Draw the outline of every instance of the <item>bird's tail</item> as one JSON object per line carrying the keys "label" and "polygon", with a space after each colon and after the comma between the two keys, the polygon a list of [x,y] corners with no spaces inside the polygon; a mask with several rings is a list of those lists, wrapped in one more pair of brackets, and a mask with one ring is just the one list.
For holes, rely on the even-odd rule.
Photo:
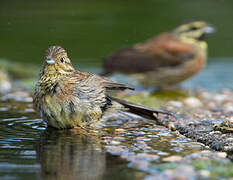
{"label": "bird's tail", "polygon": [[111,100],[116,102],[122,105],[129,110],[128,111],[128,112],[133,113],[145,118],[150,119],[157,119],[157,115],[160,114],[164,114],[169,115],[175,117],[175,116],[172,112],[166,111],[161,110],[153,109],[140,105],[136,104],[120,99],[114,97],[110,97]]}

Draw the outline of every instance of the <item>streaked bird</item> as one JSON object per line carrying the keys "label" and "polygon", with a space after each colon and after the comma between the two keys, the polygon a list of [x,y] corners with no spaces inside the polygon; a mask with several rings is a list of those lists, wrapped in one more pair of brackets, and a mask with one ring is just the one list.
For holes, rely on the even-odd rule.
{"label": "streaked bird", "polygon": [[65,49],[59,46],[51,46],[46,52],[45,59],[41,69],[38,82],[37,81],[35,92],[33,98],[34,107],[40,114],[42,118],[48,125],[59,129],[70,128],[77,126],[84,128],[95,128],[99,121],[103,120],[110,113],[127,112],[125,115],[135,114],[150,119],[157,119],[157,114],[159,113],[171,115],[171,113],[165,111],[152,109],[139,105],[128,102],[124,100],[113,97],[109,94],[109,91],[118,90],[133,89],[125,85],[114,82],[106,78],[93,74],[77,71],[73,67]]}

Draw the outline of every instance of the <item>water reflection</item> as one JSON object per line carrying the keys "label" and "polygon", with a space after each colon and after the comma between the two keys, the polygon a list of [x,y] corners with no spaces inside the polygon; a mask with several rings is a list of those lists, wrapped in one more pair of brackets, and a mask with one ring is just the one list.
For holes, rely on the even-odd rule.
{"label": "water reflection", "polygon": [[[120,121],[111,121],[102,129],[104,133],[97,136],[83,134],[79,131],[75,130],[64,130],[60,131],[53,129],[45,129],[44,124],[29,110],[31,104],[18,102],[14,103],[5,102],[0,105],[2,108],[0,123],[0,179],[65,179],[69,180],[76,179],[112,179],[133,179],[135,180],[144,178],[146,174],[152,174],[157,176],[160,172],[156,170],[170,157],[177,156],[181,159],[186,156],[206,149],[202,144],[189,140],[183,136],[171,131],[164,127],[156,125],[154,121],[146,121],[140,122],[136,120],[128,121],[124,123]],[[5,108],[7,103],[9,106],[6,112]],[[17,111],[13,108],[17,107]]]}
{"label": "water reflection", "polygon": [[39,161],[41,165],[42,176],[46,179],[52,180],[53,179],[64,179],[68,180],[73,179],[102,179],[106,168],[106,154],[102,149],[98,140],[98,139],[81,135],[77,132],[71,130],[61,131],[56,131],[49,129],[42,133],[37,146],[37,156]]}

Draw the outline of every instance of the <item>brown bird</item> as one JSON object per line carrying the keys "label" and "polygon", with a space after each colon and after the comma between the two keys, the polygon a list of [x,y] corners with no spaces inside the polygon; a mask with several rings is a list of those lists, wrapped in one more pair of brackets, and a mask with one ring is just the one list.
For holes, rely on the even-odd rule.
{"label": "brown bird", "polygon": [[207,55],[207,44],[205,40],[205,35],[214,32],[214,28],[202,21],[195,21],[179,26],[171,32],[161,34],[143,43],[137,44],[130,48],[122,48],[109,57],[105,58],[103,62],[103,71],[102,75],[106,75],[117,72],[129,74],[144,86],[156,86],[160,88],[170,87],[194,75],[204,67]]}
{"label": "brown bird", "polygon": [[70,128],[77,126],[84,127],[95,127],[95,124],[99,122],[107,114],[113,112],[119,112],[119,111],[132,113],[147,118],[156,119],[158,113],[166,114],[170,115],[171,113],[159,110],[152,109],[116,98],[109,95],[109,91],[114,90],[118,90],[133,89],[125,85],[114,82],[106,78],[96,75],[84,72],[76,71],[72,65],[70,60],[67,55],[67,53],[61,46],[51,46],[46,52],[45,59],[40,74],[39,80],[38,80],[33,98],[34,107],[40,114],[42,118],[48,125],[59,129]]}

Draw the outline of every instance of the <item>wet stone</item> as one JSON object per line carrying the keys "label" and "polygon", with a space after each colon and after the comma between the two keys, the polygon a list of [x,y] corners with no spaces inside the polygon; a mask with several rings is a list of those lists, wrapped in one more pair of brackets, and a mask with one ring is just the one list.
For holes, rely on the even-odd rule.
{"label": "wet stone", "polygon": [[221,158],[226,158],[227,154],[228,153],[223,152],[219,152],[218,151],[217,156]]}
{"label": "wet stone", "polygon": [[168,104],[169,105],[174,107],[181,108],[183,106],[182,102],[178,101],[169,101]]}
{"label": "wet stone", "polygon": [[5,94],[11,91],[12,87],[12,83],[7,72],[1,68],[0,69],[0,94]]}
{"label": "wet stone", "polygon": [[110,143],[110,144],[115,145],[122,144],[118,141],[116,141],[112,140]]}
{"label": "wet stone", "polygon": [[171,151],[177,152],[181,152],[185,150],[184,149],[180,147],[173,147],[175,148],[171,148]]}
{"label": "wet stone", "polygon": [[[224,99],[225,96],[220,96],[216,99],[212,98],[215,93],[206,93],[203,98],[200,94],[194,94],[195,100],[191,100],[185,97],[186,101],[193,102],[197,100],[201,101],[202,105],[184,105],[184,100],[179,100],[175,103],[168,104],[177,114],[177,119],[162,116],[158,121],[159,125],[155,121],[141,122],[138,118],[134,122],[128,121],[123,121],[120,116],[117,120],[108,122],[107,126],[102,129],[104,135],[97,136],[98,131],[94,132],[96,139],[88,144],[90,137],[82,137],[81,141],[77,143],[79,147],[83,140],[84,144],[83,148],[85,155],[90,145],[96,151],[113,155],[115,159],[120,159],[127,163],[127,166],[146,172],[148,176],[144,179],[184,179],[212,178],[213,172],[209,169],[220,168],[225,162],[227,167],[231,167],[231,163],[226,158],[232,158],[232,138],[232,134],[221,129],[226,127],[231,128],[233,119],[232,114],[225,114],[224,108],[220,106],[230,106],[232,102],[231,98]],[[29,117],[34,113],[32,106],[30,93],[17,92],[7,96],[3,96],[2,100],[5,104],[2,105],[4,111],[11,111],[19,113],[21,118],[6,117],[0,122],[5,131],[4,135],[8,135],[8,132],[13,131],[13,137],[22,135],[22,142],[27,140],[23,133],[30,133],[33,129],[45,131],[45,127],[41,124],[41,120],[36,119],[32,121]],[[18,150],[22,149],[22,145],[15,147],[14,143],[8,142],[1,147],[13,147]],[[66,150],[65,144],[61,144],[59,148],[54,148],[52,152],[45,154],[49,156],[59,149]],[[176,130],[172,131],[166,128],[170,126],[171,120]],[[8,100],[16,103],[6,106]],[[75,147],[75,143],[71,142],[72,146],[71,150],[77,151],[72,147]],[[222,152],[213,152],[210,148],[221,151]],[[224,92],[228,97],[232,92]],[[22,128],[30,127],[29,131]],[[66,140],[73,139],[70,135]],[[218,161],[217,165],[212,161]],[[212,103],[211,108],[207,105]],[[56,136],[54,142],[58,141]],[[100,161],[102,165],[105,162]],[[220,177],[226,177],[225,174]],[[17,124],[21,125],[17,128]],[[18,135],[15,131],[19,131]],[[82,149],[77,149],[78,152]],[[85,163],[88,159],[88,158],[85,159]],[[220,162],[224,162],[222,165]]]}
{"label": "wet stone", "polygon": [[200,170],[198,174],[199,177],[204,179],[208,179],[209,178],[211,174],[210,171],[206,170]]}
{"label": "wet stone", "polygon": [[[215,150],[222,151],[232,151],[231,144],[229,141],[229,139],[233,138],[233,131],[232,124],[233,114],[231,113],[231,109],[233,102],[233,92],[229,90],[225,90],[221,92],[211,92],[201,91],[194,93],[192,97],[188,97],[183,100],[184,106],[180,108],[174,104],[168,102],[168,107],[172,106],[173,111],[177,112],[177,119],[174,121],[172,121],[173,125],[173,130],[176,130],[187,137],[194,139],[199,142],[203,143],[208,146]],[[169,119],[163,119],[159,121],[160,125],[163,125],[169,128]],[[228,110],[225,108],[229,106]]]}
{"label": "wet stone", "polygon": [[172,162],[181,161],[183,158],[180,156],[171,156],[169,157],[163,158],[163,161]]}
{"label": "wet stone", "polygon": [[166,156],[170,154],[166,152],[165,152],[158,152],[157,154],[161,156]]}
{"label": "wet stone", "polygon": [[191,108],[197,108],[202,106],[203,105],[201,101],[198,99],[194,97],[189,97],[185,99],[184,100],[184,105]]}
{"label": "wet stone", "polygon": [[1,97],[0,100],[3,101],[11,100],[21,102],[32,102],[32,98],[30,94],[30,93],[23,91],[14,91],[16,92],[9,93]]}

